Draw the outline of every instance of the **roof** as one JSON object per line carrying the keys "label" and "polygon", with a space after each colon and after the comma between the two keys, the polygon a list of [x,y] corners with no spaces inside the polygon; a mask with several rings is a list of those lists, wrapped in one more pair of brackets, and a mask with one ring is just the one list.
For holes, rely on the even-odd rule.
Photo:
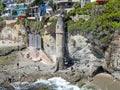
{"label": "roof", "polygon": [[64,25],[63,21],[62,16],[58,16],[58,17],[56,25],[56,33],[64,33]]}
{"label": "roof", "polygon": [[80,0],[53,0],[55,4],[56,3],[60,3],[69,2],[80,2]]}
{"label": "roof", "polygon": [[62,23],[63,25],[63,21],[61,16],[58,16],[57,24],[61,25]]}

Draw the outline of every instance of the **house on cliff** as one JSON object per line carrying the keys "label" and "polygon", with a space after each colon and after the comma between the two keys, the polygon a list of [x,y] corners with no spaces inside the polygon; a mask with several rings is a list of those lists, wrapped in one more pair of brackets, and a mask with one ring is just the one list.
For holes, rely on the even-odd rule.
{"label": "house on cliff", "polygon": [[19,3],[21,4],[10,4],[6,7],[4,12],[6,12],[1,16],[4,17],[8,17],[10,19],[15,19],[21,15],[26,15],[26,10],[28,7],[28,5],[23,3]]}
{"label": "house on cliff", "polygon": [[44,3],[45,4],[39,5],[41,6],[36,6],[30,7],[30,11],[28,15],[28,19],[36,19],[37,18],[41,21],[43,16],[47,15],[48,16],[52,16],[53,11],[52,7]]}

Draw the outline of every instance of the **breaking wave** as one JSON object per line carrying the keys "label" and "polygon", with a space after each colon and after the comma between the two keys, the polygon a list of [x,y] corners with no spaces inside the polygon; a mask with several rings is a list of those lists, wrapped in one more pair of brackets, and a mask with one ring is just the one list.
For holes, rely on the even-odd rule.
{"label": "breaking wave", "polygon": [[55,77],[51,78],[47,80],[39,79],[35,82],[31,83],[27,82],[19,82],[11,83],[11,86],[16,90],[89,90],[86,88],[79,88],[78,86],[70,84],[70,83],[60,77]]}

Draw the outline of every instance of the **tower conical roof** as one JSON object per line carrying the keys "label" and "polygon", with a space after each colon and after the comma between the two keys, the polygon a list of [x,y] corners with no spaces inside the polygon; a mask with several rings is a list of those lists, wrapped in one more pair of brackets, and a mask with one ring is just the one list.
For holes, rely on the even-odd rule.
{"label": "tower conical roof", "polygon": [[56,33],[64,33],[64,25],[62,17],[63,16],[59,16],[57,20],[56,27]]}

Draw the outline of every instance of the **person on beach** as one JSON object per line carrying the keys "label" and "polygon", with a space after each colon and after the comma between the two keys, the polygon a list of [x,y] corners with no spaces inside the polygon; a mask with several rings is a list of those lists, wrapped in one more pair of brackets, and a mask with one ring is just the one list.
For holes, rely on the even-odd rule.
{"label": "person on beach", "polygon": [[17,63],[17,69],[19,69],[19,63]]}
{"label": "person on beach", "polygon": [[10,84],[12,82],[12,78],[9,76],[7,79],[7,80]]}
{"label": "person on beach", "polygon": [[83,78],[85,74],[85,71],[83,70],[81,70],[82,74]]}
{"label": "person on beach", "polygon": [[38,71],[40,71],[40,66],[38,66]]}
{"label": "person on beach", "polygon": [[39,69],[37,68],[39,67],[35,66],[35,70]]}

